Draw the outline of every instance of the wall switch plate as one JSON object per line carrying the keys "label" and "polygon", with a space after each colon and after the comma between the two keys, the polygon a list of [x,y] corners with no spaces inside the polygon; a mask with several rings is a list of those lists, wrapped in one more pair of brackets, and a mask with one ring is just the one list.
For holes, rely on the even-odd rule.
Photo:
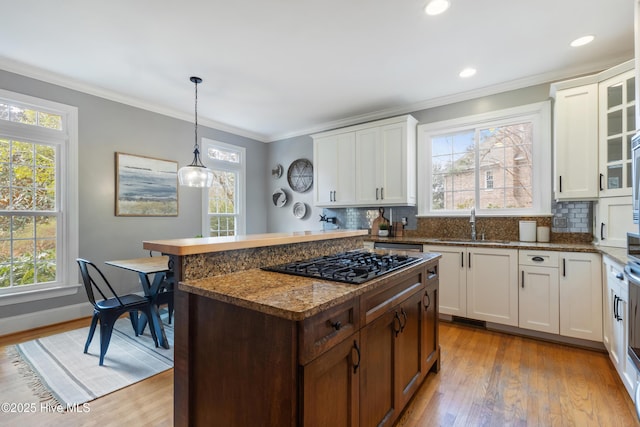
{"label": "wall switch plate", "polygon": [[567,218],[563,217],[554,217],[553,220],[553,227],[558,228],[567,228],[568,224],[568,222]]}

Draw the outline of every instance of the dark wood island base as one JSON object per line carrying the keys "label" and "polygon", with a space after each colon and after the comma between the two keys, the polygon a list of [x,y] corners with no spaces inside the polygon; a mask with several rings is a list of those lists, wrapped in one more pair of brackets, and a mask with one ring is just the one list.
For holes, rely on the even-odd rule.
{"label": "dark wood island base", "polygon": [[265,271],[261,267],[362,249],[367,230],[333,230],[222,237],[144,241],[143,248],[170,255],[177,284],[175,292],[174,423],[178,427],[208,426],[240,427],[255,426],[390,426],[395,422],[430,371],[439,372],[440,352],[438,332],[438,264],[441,254],[390,252],[422,259],[358,285]]}
{"label": "dark wood island base", "polygon": [[[426,260],[376,280],[373,284],[360,287],[296,278],[298,285],[287,285],[288,276],[259,270],[235,273],[181,284],[176,294],[175,369],[175,426],[359,426],[393,425],[430,370],[437,373],[441,364],[438,336],[438,254],[424,254]],[[278,280],[292,300],[292,311],[261,310],[248,304],[239,304],[215,288],[220,282],[249,280],[263,274],[267,281]],[[320,296],[327,299],[327,289],[335,286],[341,296],[334,301],[324,302],[312,310],[296,311],[296,298]]]}

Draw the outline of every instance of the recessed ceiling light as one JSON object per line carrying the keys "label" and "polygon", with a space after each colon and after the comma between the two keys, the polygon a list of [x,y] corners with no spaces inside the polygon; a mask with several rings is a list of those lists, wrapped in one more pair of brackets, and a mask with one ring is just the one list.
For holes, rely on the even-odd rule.
{"label": "recessed ceiling light", "polygon": [[459,76],[463,78],[467,78],[472,76],[476,74],[477,70],[476,69],[471,67],[468,67],[464,69],[459,73]]}
{"label": "recessed ceiling light", "polygon": [[591,35],[587,35],[576,39],[571,42],[569,46],[576,47],[577,47],[585,45],[593,41],[595,36]]}
{"label": "recessed ceiling light", "polygon": [[441,14],[449,8],[450,4],[448,0],[431,0],[425,8],[425,13],[431,16]]}

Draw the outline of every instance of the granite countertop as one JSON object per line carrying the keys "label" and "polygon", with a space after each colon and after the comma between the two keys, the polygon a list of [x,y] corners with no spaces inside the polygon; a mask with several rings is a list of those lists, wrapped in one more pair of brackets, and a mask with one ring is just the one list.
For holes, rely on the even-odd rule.
{"label": "granite countertop", "polygon": [[622,264],[626,264],[628,261],[626,248],[611,247],[592,244],[593,243],[571,243],[565,242],[555,243],[508,241],[478,240],[474,241],[462,239],[430,238],[428,237],[390,237],[386,238],[375,236],[367,236],[364,240],[376,242],[398,243],[431,245],[454,246],[465,246],[506,248],[530,250],[562,251],[577,252],[600,253],[609,257]]}
{"label": "granite countertop", "polygon": [[371,290],[384,286],[411,269],[441,257],[438,253],[411,253],[410,256],[417,256],[424,258],[419,262],[359,285],[336,282],[266,271],[259,269],[253,269],[222,275],[179,283],[180,290],[283,318],[296,321],[305,319]]}

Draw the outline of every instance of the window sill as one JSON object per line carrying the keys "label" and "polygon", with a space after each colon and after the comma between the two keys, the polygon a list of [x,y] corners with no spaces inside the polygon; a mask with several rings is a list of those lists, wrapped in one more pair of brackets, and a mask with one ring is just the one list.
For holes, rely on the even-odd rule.
{"label": "window sill", "polygon": [[28,302],[70,295],[77,294],[82,284],[72,284],[74,285],[62,286],[59,285],[54,287],[44,288],[18,292],[4,295],[0,295],[0,306],[3,306]]}

